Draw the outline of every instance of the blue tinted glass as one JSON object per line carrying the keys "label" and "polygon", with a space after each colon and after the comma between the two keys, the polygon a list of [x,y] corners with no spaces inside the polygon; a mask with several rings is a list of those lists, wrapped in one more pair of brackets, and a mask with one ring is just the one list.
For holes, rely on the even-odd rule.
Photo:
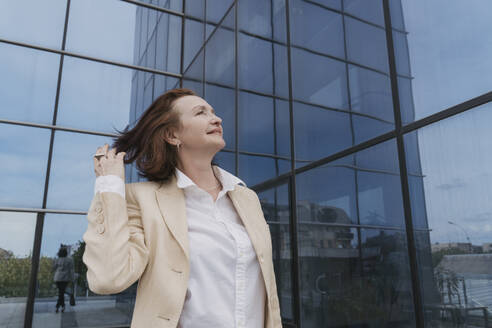
{"label": "blue tinted glass", "polygon": [[313,54],[303,50],[292,48],[292,66],[293,94],[295,99],[302,100],[335,108],[348,109],[348,101],[345,63],[325,57]]}
{"label": "blue tinted glass", "polygon": [[344,37],[342,19],[341,15],[332,11],[324,9],[314,4],[304,1],[298,0],[290,1],[291,7],[291,23],[292,43],[315,51],[344,58]]}
{"label": "blue tinted glass", "polygon": [[247,155],[239,154],[239,176],[250,188],[254,185],[276,177],[275,164],[275,160],[267,157]]}
{"label": "blue tinted glass", "polygon": [[[179,79],[171,77],[160,75],[154,75],[154,85],[153,100],[154,100],[167,91],[171,89],[179,87]],[[135,88],[132,88],[132,92],[133,90]]]}
{"label": "blue tinted glass", "polygon": [[408,42],[405,34],[399,32],[393,31],[392,36],[393,34],[393,41],[395,52],[395,56],[397,71],[398,73],[404,75],[409,76],[411,75],[410,68],[409,56],[408,47]]}
{"label": "blue tinted glass", "polygon": [[183,0],[153,0],[152,3],[160,7],[170,9],[176,11],[182,12],[183,10]]}
{"label": "blue tinted glass", "polygon": [[341,10],[341,0],[310,0],[311,2],[320,4],[323,6],[339,10]]}
{"label": "blue tinted glass", "polygon": [[351,146],[352,142],[350,127],[349,114],[325,109],[298,103],[294,103],[294,117],[295,139],[296,159],[314,161],[335,153]]}
{"label": "blue tinted glass", "polygon": [[203,83],[185,79],[183,79],[183,86],[184,88],[188,88],[192,90],[199,96],[203,97],[203,91],[204,85]]}
{"label": "blue tinted glass", "polygon": [[[415,119],[419,119],[435,113],[491,91],[492,81],[492,62],[489,57],[492,52],[492,33],[489,34],[492,8],[492,1],[480,1],[471,6],[465,1],[434,1],[416,0],[414,1],[401,1],[407,34],[393,33],[398,36],[395,48],[397,56],[401,58],[402,65],[397,66],[397,72],[402,75],[411,72],[411,91],[415,109]],[[405,62],[409,56],[409,65]]]}
{"label": "blue tinted glass", "polygon": [[289,91],[288,82],[289,84],[288,72],[287,47],[274,43],[273,45],[274,59],[274,87],[275,95],[286,98],[290,97],[289,96]]}
{"label": "blue tinted glass", "polygon": [[353,65],[349,65],[349,77],[350,87],[351,107],[353,111],[369,115],[390,122],[394,122],[394,116],[392,98],[391,86],[389,77],[385,75]]}
{"label": "blue tinted glass", "polygon": [[[191,64],[188,68],[183,75],[184,79],[191,80],[197,82],[203,82],[204,80],[204,51],[201,51],[200,53]],[[202,91],[199,92],[202,93]]]}
{"label": "blue tinted glass", "polygon": [[235,149],[235,93],[234,89],[220,87],[208,84],[205,84],[205,100],[214,108],[216,115],[222,119],[223,137],[226,143],[225,149]]}
{"label": "blue tinted glass", "polygon": [[400,105],[400,110],[402,122],[405,123],[413,122],[415,119],[415,110],[413,94],[412,87],[412,82],[410,78],[399,77],[397,78],[398,84],[399,97]]}
{"label": "blue tinted glass", "polygon": [[114,133],[114,128],[121,130],[129,123],[130,105],[132,94],[132,79],[132,70],[112,65],[99,63],[66,56],[64,60],[63,72],[57,120],[57,124],[60,125],[84,129]]}
{"label": "blue tinted glass", "polygon": [[0,37],[11,40],[39,45],[57,49],[61,49],[67,2],[66,0],[45,0],[41,1],[0,1]]}
{"label": "blue tinted glass", "polygon": [[0,152],[2,167],[0,171],[0,206],[11,207],[41,208],[42,206],[44,188],[50,137],[50,130],[16,125],[0,124]]}
{"label": "blue tinted glass", "polygon": [[[120,1],[72,0],[70,10],[70,16],[67,34],[67,50],[83,54],[128,64],[132,64],[154,68],[155,58],[151,58],[152,46],[151,40],[157,31],[166,36],[160,36],[160,40],[165,40],[165,43],[159,45],[158,51],[168,52],[172,60],[167,62],[167,70],[179,73],[180,30],[181,19],[175,18],[169,19],[169,15],[149,9]],[[138,57],[134,57],[137,53],[134,47],[139,47]],[[90,17],[91,24],[86,23]]]}
{"label": "blue tinted glass", "polygon": [[268,38],[272,38],[272,21],[271,16],[272,14],[271,9],[272,1],[256,0],[250,0],[248,1],[238,1],[238,12],[239,16],[238,21],[239,29],[261,36]]}
{"label": "blue tinted glass", "polygon": [[399,174],[399,164],[397,154],[397,150],[395,138],[391,140],[377,144],[377,145],[367,149],[360,151],[356,154],[356,164],[358,168],[365,169],[370,169],[380,171],[386,171],[391,172],[395,174]]}
{"label": "blue tinted glass", "polygon": [[156,63],[155,68],[162,71],[176,72],[178,73],[180,69],[180,51],[176,51],[175,49],[180,49],[181,45],[181,18],[175,16],[162,13],[158,13],[157,17],[156,38],[156,50],[155,48]]}
{"label": "blue tinted glass", "polygon": [[389,70],[388,65],[388,58],[385,32],[384,30],[351,18],[345,16],[347,47],[347,56],[349,60],[388,73]]}
{"label": "blue tinted glass", "polygon": [[405,134],[404,138],[405,144],[405,150],[407,166],[407,170],[409,174],[422,175],[422,165],[420,159],[419,141],[417,132],[415,131],[410,133]]}
{"label": "blue tinted glass", "polygon": [[[217,23],[222,19],[226,12],[234,1],[232,0],[209,0],[207,1],[206,2],[206,15],[207,21]],[[232,12],[235,9],[231,9]]]}
{"label": "blue tinted glass", "polygon": [[220,151],[215,155],[214,159],[214,163],[215,163],[220,167],[233,174],[236,175],[235,170],[235,154],[231,152]]}
{"label": "blue tinted glass", "polygon": [[264,93],[273,94],[272,59],[272,43],[267,41],[240,33],[239,36],[239,50],[240,54],[239,59],[239,87],[245,89],[259,91]]}
{"label": "blue tinted glass", "polygon": [[276,138],[277,154],[283,156],[290,157],[290,125],[289,104],[287,101],[281,100],[275,100],[276,122],[276,130],[275,128]]}
{"label": "blue tinted glass", "polygon": [[60,59],[59,55],[29,49],[0,43],[0,118],[5,119],[21,121],[25,121],[48,124],[52,123],[57,81],[58,71]]}
{"label": "blue tinted glass", "polygon": [[354,171],[351,167],[337,166],[337,163],[333,163],[298,174],[296,178],[296,193],[298,201],[297,208],[298,220],[303,221],[344,224],[357,223],[357,215],[355,191],[355,176]]}
{"label": "blue tinted glass", "polygon": [[354,144],[358,144],[383,134],[392,131],[395,127],[393,123],[377,119],[359,115],[352,115],[352,122],[354,129]]}
{"label": "blue tinted glass", "polygon": [[379,0],[343,0],[344,11],[355,16],[384,27],[383,1]]}
{"label": "blue tinted glass", "polygon": [[273,154],[274,152],[274,104],[273,98],[261,96],[244,92],[239,93],[239,115],[238,119],[239,123],[239,150],[243,151]]}
{"label": "blue tinted glass", "polygon": [[205,10],[205,4],[206,0],[195,0],[191,1],[186,1],[185,4],[185,14],[191,16],[202,19],[204,18]]}
{"label": "blue tinted glass", "polygon": [[185,22],[184,52],[184,59],[183,57],[184,65],[184,69],[186,69],[200,48],[204,41],[204,27],[203,23],[192,20],[187,19]]}
{"label": "blue tinted glass", "polygon": [[404,222],[403,201],[401,191],[400,175],[372,172],[358,171],[357,175],[358,183],[358,199],[360,220],[360,224],[383,226],[391,226],[404,227]]}
{"label": "blue tinted glass", "polygon": [[59,131],[56,131],[54,140],[53,157],[51,163],[51,169],[47,208],[58,209],[87,211],[94,194],[94,187],[95,177],[93,160],[92,156],[98,147],[107,143],[111,146],[112,142],[111,138],[107,137]]}
{"label": "blue tinted glass", "polygon": [[[233,31],[225,28],[219,27],[211,37],[206,45],[205,64],[205,77],[207,81],[219,83],[228,86],[234,86],[235,67],[235,36]],[[234,11],[231,11],[226,19],[232,20],[234,16]]]}
{"label": "blue tinted glass", "polygon": [[390,11],[391,20],[391,24],[392,28],[395,28],[401,30],[405,30],[402,6],[401,0],[395,0],[393,1],[389,1]]}

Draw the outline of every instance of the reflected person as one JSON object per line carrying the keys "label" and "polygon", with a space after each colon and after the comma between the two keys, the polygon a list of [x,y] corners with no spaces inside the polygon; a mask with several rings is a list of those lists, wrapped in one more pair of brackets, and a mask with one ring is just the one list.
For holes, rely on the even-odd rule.
{"label": "reflected person", "polygon": [[[226,145],[223,137],[222,120],[208,103],[189,89],[171,89],[156,99],[142,115],[132,129],[128,127],[116,138],[111,150],[108,144],[97,148],[93,161],[96,178],[94,193],[87,216],[89,223],[83,238],[86,243],[83,260],[88,269],[87,278],[90,290],[99,294],[120,293],[139,280],[131,327],[227,328],[231,327],[266,328],[282,327],[272,256],[272,245],[269,227],[265,220],[258,195],[233,174],[213,163],[212,159]],[[148,181],[125,184],[124,164],[135,162],[139,172]]]}
{"label": "reflected person", "polygon": [[54,259],[52,269],[54,272],[54,280],[57,286],[58,292],[58,297],[56,305],[56,312],[59,313],[59,307],[62,306],[62,312],[66,311],[65,310],[65,303],[64,296],[66,288],[69,282],[74,282],[74,263],[72,258],[67,256],[68,252],[66,246],[61,245],[58,252],[58,258]]}

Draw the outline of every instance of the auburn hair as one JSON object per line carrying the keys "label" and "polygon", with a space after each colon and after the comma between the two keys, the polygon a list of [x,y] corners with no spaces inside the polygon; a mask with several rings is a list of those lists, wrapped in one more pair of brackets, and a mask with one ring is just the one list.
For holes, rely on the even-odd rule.
{"label": "auburn hair", "polygon": [[115,139],[112,147],[116,149],[116,152],[126,152],[124,163],[128,164],[135,161],[139,172],[139,176],[143,177],[150,181],[162,182],[168,180],[174,173],[178,158],[176,146],[168,143],[164,137],[172,130],[179,130],[181,126],[180,115],[174,106],[174,102],[183,96],[192,95],[196,96],[195,92],[186,88],[176,88],[168,91],[157,98],[145,111],[138,120],[133,128],[126,127],[123,131],[117,131],[119,135]]}

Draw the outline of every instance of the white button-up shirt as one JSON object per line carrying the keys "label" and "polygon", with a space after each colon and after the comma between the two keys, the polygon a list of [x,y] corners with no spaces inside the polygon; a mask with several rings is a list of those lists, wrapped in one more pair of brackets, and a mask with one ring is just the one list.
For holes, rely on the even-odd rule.
{"label": "white button-up shirt", "polygon": [[[226,192],[233,189],[236,184],[245,182],[218,166],[212,166],[223,187],[215,202],[210,194],[200,188],[180,170],[176,168],[177,186],[184,189],[189,238],[190,270],[189,282],[184,305],[178,326],[182,328],[232,328],[262,328],[264,324],[266,293],[260,267],[252,244],[243,224]],[[118,191],[124,198],[124,184],[120,178],[115,179],[107,177],[97,177],[95,191]],[[112,184],[120,184],[113,188]]]}

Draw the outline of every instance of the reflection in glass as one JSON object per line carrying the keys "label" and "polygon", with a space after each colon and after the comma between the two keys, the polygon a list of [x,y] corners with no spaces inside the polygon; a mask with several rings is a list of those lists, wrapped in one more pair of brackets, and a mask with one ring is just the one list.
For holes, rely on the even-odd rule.
{"label": "reflection in glass", "polygon": [[[87,269],[82,260],[85,246],[82,236],[86,230],[88,222],[85,216],[79,215],[47,214],[44,221],[40,265],[37,278],[38,284],[34,307],[33,327],[43,327],[60,325],[60,316],[62,320],[61,327],[92,327],[110,325],[130,325],[131,317],[135,300],[136,286],[133,286],[116,296],[98,296],[89,290],[86,275]],[[74,265],[73,281],[68,282],[65,291],[65,313],[55,313],[55,307],[58,296],[58,289],[54,281],[53,263],[58,257],[58,250],[63,246],[67,251],[67,258],[71,259]],[[69,302],[72,292],[77,306],[70,306]],[[60,276],[72,276],[68,274],[58,274],[57,279],[69,279]]]}
{"label": "reflection in glass", "polygon": [[294,118],[295,138],[296,160],[304,160],[314,161],[335,153],[351,146],[352,142],[350,127],[349,114],[294,102]]}
{"label": "reflection in glass", "polygon": [[225,148],[231,149],[235,148],[235,93],[233,88],[225,88],[209,84],[205,84],[206,101],[214,108],[216,115],[222,119],[223,137],[226,143]]}
{"label": "reflection in glass", "polygon": [[42,207],[45,178],[50,138],[50,130],[16,125],[4,124],[0,124],[0,160],[1,164],[0,177],[0,206],[11,207],[38,208]]}
{"label": "reflection in glass", "polygon": [[51,48],[60,49],[62,45],[62,40],[67,2],[66,0],[45,0],[41,1],[0,1],[0,38],[39,45]]}
{"label": "reflection in glass", "polygon": [[260,183],[273,178],[277,176],[276,169],[275,159],[267,157],[239,154],[239,176],[250,188],[256,184]]}
{"label": "reflection in glass", "polygon": [[[384,25],[383,2],[379,0],[343,0],[344,11],[350,14],[381,26],[385,26]],[[398,0],[394,2],[399,2]]]}
{"label": "reflection in glass", "polygon": [[92,157],[97,147],[102,146],[106,143],[112,146],[112,138],[100,136],[82,134],[60,131],[56,131],[55,134],[53,150],[53,158],[51,162],[51,167],[50,182],[48,192],[47,208],[56,209],[87,211],[94,193],[94,186],[95,176]]}
{"label": "reflection in glass", "polygon": [[343,62],[322,56],[316,55],[306,51],[295,48],[292,48],[292,66],[293,92],[294,98],[312,103],[340,109],[348,109],[348,101],[346,75],[346,68]]}
{"label": "reflection in glass", "polygon": [[[70,15],[67,33],[67,50],[82,54],[123,63],[162,69],[175,73],[179,72],[179,56],[181,37],[181,18],[171,15],[120,1],[72,0],[70,7]],[[156,67],[156,51],[159,58],[168,57],[164,62],[159,62]],[[165,43],[160,43],[156,49],[156,42],[151,41],[156,38]],[[90,17],[91,24],[86,23]]]}
{"label": "reflection in glass", "polygon": [[490,13],[492,9],[492,1],[481,1],[471,6],[465,1],[452,1],[442,0],[434,1],[418,0],[416,1],[388,1],[392,5],[391,16],[391,22],[395,21],[396,27],[402,28],[403,23],[408,33],[404,34],[393,32],[395,49],[397,57],[397,73],[406,75],[411,73],[411,88],[405,87],[405,92],[411,95],[407,101],[406,110],[415,111],[415,119],[422,118],[490,91],[492,83],[492,62],[489,57],[492,52],[492,34],[484,31],[490,31]]}
{"label": "reflection in glass", "polygon": [[291,273],[292,269],[291,243],[290,236],[290,210],[288,192],[288,185],[286,184],[258,193],[263,212],[271,233],[273,262],[282,319],[293,319],[292,279]]}
{"label": "reflection in glass", "polygon": [[1,111],[0,118],[5,119],[48,124],[52,123],[58,73],[60,59],[59,55],[6,44],[0,42],[0,101]]}
{"label": "reflection in glass", "polygon": [[407,151],[407,166],[413,168],[418,167],[417,162],[421,164],[422,175],[410,178],[410,191],[421,287],[425,317],[426,327],[443,327],[447,323],[455,325],[465,323],[474,327],[486,327],[486,321],[490,323],[492,304],[492,215],[492,176],[490,172],[492,157],[490,150],[492,111],[491,103],[481,106],[410,133],[405,136],[405,147]]}
{"label": "reflection in glass", "polygon": [[24,327],[24,318],[27,299],[31,268],[32,252],[37,213],[7,212],[0,211],[0,225],[3,227],[0,230],[0,295],[1,300],[0,313],[0,327]]}
{"label": "reflection in glass", "polygon": [[239,128],[239,149],[245,151],[261,153],[274,154],[274,135],[275,131],[273,106],[274,102],[273,98],[261,96],[245,92],[240,92],[239,97],[239,108],[238,112]]}
{"label": "reflection in glass", "polygon": [[386,73],[389,72],[387,47],[386,44],[386,37],[384,29],[378,28],[355,19],[349,17],[345,17],[347,49],[347,54],[348,60],[355,62]]}
{"label": "reflection in glass", "polygon": [[330,10],[325,9],[315,4],[306,1],[296,0],[290,2],[291,8],[291,22],[292,44],[304,47],[321,53],[328,54],[344,59],[344,38],[342,19],[341,15]]}

